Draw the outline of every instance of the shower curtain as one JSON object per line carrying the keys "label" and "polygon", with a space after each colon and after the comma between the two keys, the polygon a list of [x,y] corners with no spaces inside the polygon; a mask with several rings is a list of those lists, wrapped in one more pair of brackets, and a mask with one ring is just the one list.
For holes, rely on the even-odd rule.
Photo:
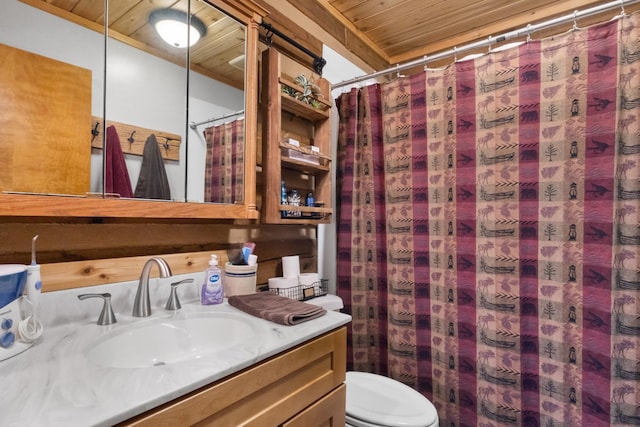
{"label": "shower curtain", "polygon": [[443,426],[577,426],[640,425],[640,125],[640,17],[635,15],[523,45],[390,82],[352,90],[336,98],[340,119],[338,143],[338,291],[353,319],[349,329],[348,369],[384,374],[416,388],[435,403]]}
{"label": "shower curtain", "polygon": [[231,122],[210,127],[204,130],[204,137],[207,144],[205,174],[205,202],[224,203],[232,204],[242,201],[243,195],[244,169],[244,119],[238,119]]}

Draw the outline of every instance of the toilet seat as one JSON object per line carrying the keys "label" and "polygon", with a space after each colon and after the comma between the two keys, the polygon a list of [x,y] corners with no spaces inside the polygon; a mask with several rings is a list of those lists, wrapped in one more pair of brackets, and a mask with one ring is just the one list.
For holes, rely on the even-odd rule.
{"label": "toilet seat", "polygon": [[346,375],[346,402],[347,424],[357,427],[425,427],[438,426],[438,417],[435,407],[428,399],[412,388],[395,380],[376,374],[348,371]]}

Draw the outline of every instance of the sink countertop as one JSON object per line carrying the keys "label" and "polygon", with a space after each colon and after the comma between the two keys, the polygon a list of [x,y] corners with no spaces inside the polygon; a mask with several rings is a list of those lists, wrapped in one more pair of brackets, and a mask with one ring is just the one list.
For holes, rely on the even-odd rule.
{"label": "sink countertop", "polygon": [[[41,295],[39,313],[44,325],[44,333],[33,346],[22,353],[0,362],[0,378],[5,398],[0,401],[0,420],[3,427],[16,426],[109,426],[125,420],[227,376],[292,347],[350,322],[351,316],[332,311],[319,318],[292,326],[285,326],[245,314],[224,302],[220,305],[202,306],[198,299],[201,277],[192,274],[164,279],[151,279],[152,314],[150,318],[136,318],[131,316],[131,307],[138,282],[132,282],[45,293]],[[231,349],[219,355],[148,368],[113,368],[97,365],[85,358],[85,353],[103,336],[152,319],[191,316],[200,312],[243,314],[254,328],[260,331],[260,338]],[[108,326],[97,326],[96,321],[102,307],[102,299],[78,300],[77,295],[84,293],[99,293],[110,292],[118,323]],[[166,311],[163,307],[169,294],[169,283],[189,277],[196,278],[194,285],[180,285],[179,291],[182,309],[175,312]]]}

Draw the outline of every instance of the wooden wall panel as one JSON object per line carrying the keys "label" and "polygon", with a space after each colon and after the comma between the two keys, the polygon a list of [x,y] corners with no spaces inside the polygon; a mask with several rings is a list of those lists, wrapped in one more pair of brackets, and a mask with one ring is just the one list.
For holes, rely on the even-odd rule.
{"label": "wooden wall panel", "polygon": [[91,122],[91,71],[15,48],[0,44],[0,171],[0,190],[11,191],[84,195],[90,188],[90,164],[91,158],[90,135],[87,129]]}
{"label": "wooden wall panel", "polygon": [[268,278],[282,275],[281,256],[299,255],[301,260],[301,271],[317,272],[316,228],[311,226],[268,226],[262,225],[213,222],[209,223],[165,222],[109,222],[95,223],[88,219],[62,219],[58,222],[44,221],[33,218],[17,218],[0,222],[0,263],[6,264],[10,263],[29,264],[31,257],[30,252],[32,236],[37,235],[37,262],[42,265],[43,287],[45,291],[133,280],[138,278],[145,260],[152,255],[165,256],[175,274],[201,271],[206,268],[210,253],[218,253],[224,260],[228,249],[237,249],[246,241],[256,242],[255,252],[259,261],[257,285],[266,284]]}

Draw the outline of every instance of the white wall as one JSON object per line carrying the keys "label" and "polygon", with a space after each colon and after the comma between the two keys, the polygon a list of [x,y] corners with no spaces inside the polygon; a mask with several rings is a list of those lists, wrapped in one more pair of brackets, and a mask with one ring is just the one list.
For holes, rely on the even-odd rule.
{"label": "white wall", "polygon": [[[194,130],[187,127],[187,121],[201,122],[207,119],[243,109],[244,101],[243,92],[196,73],[191,73],[189,105],[190,118],[186,117],[186,69],[116,41],[110,40],[108,44],[107,104],[106,117],[110,120],[181,135],[183,139],[180,154],[181,162],[165,161],[165,167],[169,180],[173,199],[202,201],[204,196],[205,143],[202,135],[203,125]],[[92,115],[103,117],[104,53],[104,39],[102,34],[84,28],[15,0],[2,0],[0,16],[0,42],[15,47],[88,69],[92,71]],[[102,192],[102,157],[99,151],[91,156],[91,191]],[[134,191],[140,169],[142,156],[126,155],[128,170]],[[188,142],[189,194],[185,195],[185,168]],[[122,141],[129,135],[119,135]]]}
{"label": "white wall", "polygon": [[[337,274],[336,266],[337,254],[336,242],[337,236],[336,216],[334,213],[331,224],[319,224],[318,229],[318,267],[321,277],[329,279],[329,289],[331,293],[335,293]],[[327,62],[323,70],[323,77],[333,84],[366,74],[363,70],[359,68],[332,49],[324,44],[323,55]],[[332,206],[336,212],[336,183],[337,151],[338,119],[338,111],[334,104],[332,112],[332,126],[331,133],[333,166],[332,171]],[[344,91],[348,91],[350,87],[332,90],[332,96],[334,100]]]}

